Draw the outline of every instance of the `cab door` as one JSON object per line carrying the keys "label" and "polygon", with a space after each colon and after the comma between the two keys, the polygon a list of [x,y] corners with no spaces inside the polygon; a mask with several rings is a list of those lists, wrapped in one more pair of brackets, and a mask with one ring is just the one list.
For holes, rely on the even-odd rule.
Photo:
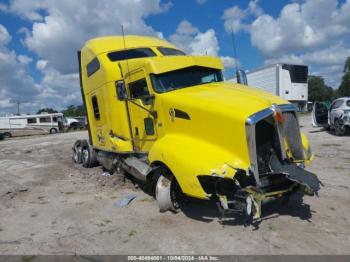
{"label": "cab door", "polygon": [[139,70],[131,73],[126,80],[127,88],[129,92],[129,98],[127,103],[130,117],[130,123],[132,135],[133,140],[134,150],[140,152],[148,152],[157,137],[156,122],[156,116],[151,112],[154,112],[154,99],[150,97],[151,93],[151,88],[150,81],[148,77],[143,70]]}
{"label": "cab door", "polygon": [[329,114],[328,109],[325,103],[319,102],[315,102],[313,107],[312,114],[312,125],[315,127],[324,127],[328,126],[328,116]]}

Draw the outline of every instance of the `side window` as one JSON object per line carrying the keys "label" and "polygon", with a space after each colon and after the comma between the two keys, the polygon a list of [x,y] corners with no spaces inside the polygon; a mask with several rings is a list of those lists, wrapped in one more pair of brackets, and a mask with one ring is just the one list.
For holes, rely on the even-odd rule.
{"label": "side window", "polygon": [[88,63],[86,67],[87,75],[89,77],[93,74],[100,69],[100,64],[98,59],[96,58],[95,58]]}
{"label": "side window", "polygon": [[331,110],[337,109],[338,108],[343,104],[343,100],[337,100],[339,101],[335,101],[332,105],[330,109]]}
{"label": "side window", "polygon": [[350,101],[349,99],[346,103],[347,106],[350,107]]}
{"label": "side window", "polygon": [[37,119],[35,118],[28,118],[27,121],[28,124],[37,123]]}
{"label": "side window", "polygon": [[57,123],[57,117],[53,117],[52,120],[53,118],[53,122]]}
{"label": "side window", "polygon": [[140,79],[140,80],[133,82],[129,84],[129,87],[131,98],[138,99],[136,98],[141,98],[145,96],[149,95],[149,91],[147,85],[146,79]]}
{"label": "side window", "polygon": [[94,96],[92,98],[92,104],[93,108],[94,116],[96,120],[100,120],[100,114],[98,104],[97,98],[98,97]]}
{"label": "side window", "polygon": [[40,117],[39,119],[40,123],[50,123],[51,122],[51,118],[49,117]]}

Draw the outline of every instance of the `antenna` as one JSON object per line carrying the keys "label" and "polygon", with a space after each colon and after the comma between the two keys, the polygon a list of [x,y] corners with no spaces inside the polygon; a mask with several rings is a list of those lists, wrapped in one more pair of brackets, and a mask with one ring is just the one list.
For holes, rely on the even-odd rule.
{"label": "antenna", "polygon": [[[124,30],[123,23],[121,26],[123,41],[124,46],[124,50],[126,50],[126,43]],[[129,76],[129,71],[130,73],[129,69],[129,66],[128,59],[126,59],[127,69],[126,75]]]}
{"label": "antenna", "polygon": [[233,24],[231,27],[231,31],[232,43],[234,55],[235,62],[236,76],[237,78],[239,67],[238,69],[237,54],[236,45],[235,41],[235,37],[233,29]]}

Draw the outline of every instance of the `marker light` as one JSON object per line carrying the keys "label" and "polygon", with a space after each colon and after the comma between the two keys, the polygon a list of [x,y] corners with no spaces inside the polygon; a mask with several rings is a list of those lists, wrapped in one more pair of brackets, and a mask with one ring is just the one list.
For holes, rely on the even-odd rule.
{"label": "marker light", "polygon": [[277,106],[279,105],[273,104],[271,107],[272,111],[273,109],[274,115],[273,114],[274,118],[278,121],[277,122],[282,124],[283,123],[285,119],[282,112],[281,113],[281,109]]}

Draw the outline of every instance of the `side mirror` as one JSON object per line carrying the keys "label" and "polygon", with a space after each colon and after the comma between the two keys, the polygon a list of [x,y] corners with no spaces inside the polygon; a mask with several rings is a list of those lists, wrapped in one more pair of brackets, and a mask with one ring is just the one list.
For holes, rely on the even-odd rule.
{"label": "side mirror", "polygon": [[123,80],[119,80],[121,81],[116,81],[115,84],[117,96],[119,100],[124,101],[128,99],[126,88],[125,84]]}
{"label": "side mirror", "polygon": [[236,74],[237,83],[245,85],[248,85],[247,77],[245,71],[243,70],[238,70],[237,69]]}

